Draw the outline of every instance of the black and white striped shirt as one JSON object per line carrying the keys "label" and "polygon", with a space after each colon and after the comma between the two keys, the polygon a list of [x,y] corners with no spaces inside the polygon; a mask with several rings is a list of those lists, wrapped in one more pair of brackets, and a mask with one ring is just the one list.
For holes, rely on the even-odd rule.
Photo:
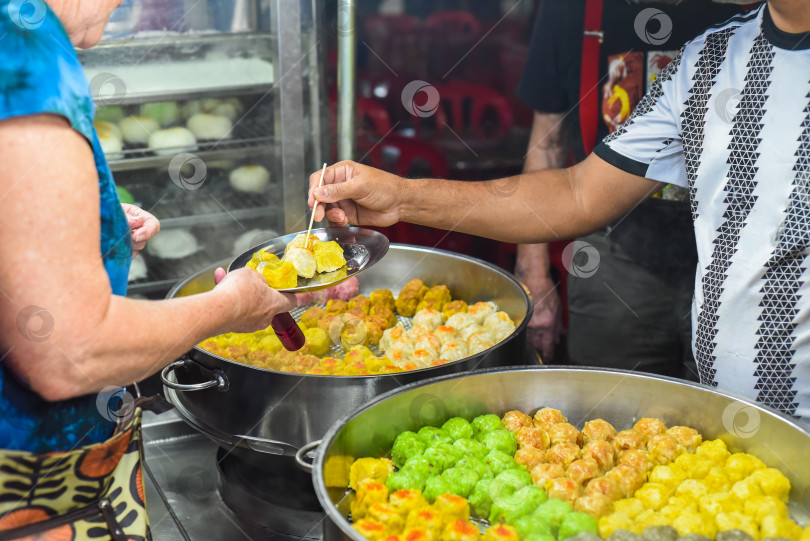
{"label": "black and white striped shirt", "polygon": [[736,17],[691,41],[664,71],[624,126],[609,136],[594,150],[601,158],[627,172],[689,188],[699,259],[693,307],[693,347],[703,383],[741,394],[785,412],[810,419],[810,282],[808,252],[810,248],[810,34],[788,34],[776,28],[765,5],[758,10]]}

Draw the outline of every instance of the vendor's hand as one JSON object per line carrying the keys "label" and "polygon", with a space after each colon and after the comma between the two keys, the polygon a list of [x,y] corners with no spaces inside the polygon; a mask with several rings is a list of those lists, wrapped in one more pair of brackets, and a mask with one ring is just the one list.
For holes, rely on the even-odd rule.
{"label": "vendor's hand", "polygon": [[518,273],[518,278],[529,288],[534,304],[532,315],[527,330],[527,338],[532,345],[540,354],[544,362],[551,361],[557,344],[562,333],[562,310],[560,297],[555,284],[547,273],[542,272],[535,272]]}
{"label": "vendor's hand", "polygon": [[134,205],[123,203],[121,205],[126,215],[132,237],[132,257],[134,258],[145,246],[147,241],[156,235],[160,230],[160,223],[158,219],[150,213]]}
{"label": "vendor's hand", "polygon": [[350,161],[342,161],[326,169],[322,188],[317,188],[320,178],[321,171],[311,174],[308,204],[312,209],[316,199],[320,202],[315,213],[315,220],[320,221],[326,217],[333,226],[366,225],[385,227],[398,223],[400,215],[401,194],[405,184],[400,177],[380,170]]}
{"label": "vendor's hand", "polygon": [[214,291],[223,296],[223,302],[233,310],[233,316],[227,332],[254,332],[268,327],[273,317],[279,313],[288,312],[297,306],[296,297],[292,294],[281,293],[269,287],[261,274],[252,269],[246,268],[237,269],[226,274],[224,269],[218,268],[215,272],[215,280],[217,284]]}

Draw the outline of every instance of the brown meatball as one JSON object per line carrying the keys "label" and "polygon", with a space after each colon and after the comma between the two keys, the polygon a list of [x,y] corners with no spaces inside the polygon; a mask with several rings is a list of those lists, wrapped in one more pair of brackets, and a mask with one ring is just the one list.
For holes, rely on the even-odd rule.
{"label": "brown meatball", "polygon": [[531,469],[531,477],[534,484],[539,487],[545,489],[547,482],[559,478],[564,477],[565,473],[563,465],[555,463],[541,463]]}
{"label": "brown meatball", "polygon": [[590,480],[602,475],[602,471],[599,465],[595,459],[589,457],[573,461],[568,467],[566,471],[566,476],[576,480],[582,485],[585,485]]}
{"label": "brown meatball", "polygon": [[373,290],[369,297],[369,304],[372,306],[382,306],[386,307],[390,310],[393,311],[395,307],[395,301],[391,290],[381,289]]}
{"label": "brown meatball", "polygon": [[632,430],[624,430],[618,433],[612,444],[619,455],[620,453],[629,449],[645,449],[646,437],[638,431],[630,429]]}
{"label": "brown meatball", "polygon": [[581,457],[581,450],[578,445],[571,443],[562,443],[551,446],[546,453],[546,462],[561,464],[567,466]]}
{"label": "brown meatball", "polygon": [[622,496],[622,492],[614,480],[611,479],[606,476],[602,476],[592,480],[588,483],[585,489],[585,494],[591,494],[596,493],[605,495],[613,501],[619,500]]}
{"label": "brown meatball", "polygon": [[667,429],[666,425],[658,419],[652,418],[643,418],[638,421],[634,427],[635,430],[645,435],[648,439],[659,434],[665,433]]}
{"label": "brown meatball", "polygon": [[652,437],[647,445],[650,452],[650,457],[655,463],[665,465],[671,462],[686,450],[673,436],[665,434],[659,434]]}
{"label": "brown meatball", "polygon": [[582,432],[583,440],[586,444],[592,441],[603,441],[612,442],[618,433],[611,424],[601,419],[596,419],[587,422],[583,427]]}
{"label": "brown meatball", "polygon": [[502,421],[504,428],[516,434],[521,427],[532,427],[532,419],[528,415],[516,410],[512,410],[503,415]]}
{"label": "brown meatball", "polygon": [[369,316],[372,316],[380,318],[385,322],[384,328],[394,327],[397,323],[396,315],[394,313],[392,309],[385,305],[379,304],[377,305],[372,305],[369,310]]}
{"label": "brown meatball", "polygon": [[606,441],[596,440],[586,444],[582,449],[583,457],[589,457],[594,459],[599,465],[603,473],[609,470],[614,466],[615,460],[615,451],[612,445]]}
{"label": "brown meatball", "polygon": [[575,503],[576,499],[582,495],[582,488],[580,484],[574,480],[569,478],[557,478],[547,482],[546,486],[546,490],[548,497],[556,498],[567,502],[572,505]]}
{"label": "brown meatball", "polygon": [[545,451],[531,446],[527,446],[519,449],[516,453],[514,457],[515,462],[525,466],[528,471],[530,471],[536,466],[544,461],[545,455]]}
{"label": "brown meatball", "polygon": [[379,343],[387,324],[384,319],[376,316],[370,315],[365,318],[368,343],[375,346],[380,344]]}
{"label": "brown meatball", "polygon": [[612,509],[613,500],[603,494],[595,493],[584,495],[576,500],[574,504],[574,510],[580,512],[586,513],[594,518],[598,519],[610,513]]}
{"label": "brown meatball", "polygon": [[634,466],[645,472],[649,472],[655,465],[651,459],[648,451],[640,449],[631,449],[620,454],[618,462],[620,464],[626,464]]}
{"label": "brown meatball", "polygon": [[323,316],[325,314],[325,310],[318,306],[312,306],[303,312],[301,316],[300,320],[307,328],[311,328],[317,326],[318,322]]}
{"label": "brown meatball", "polygon": [[677,440],[689,453],[694,453],[697,448],[702,442],[702,436],[698,431],[692,428],[684,426],[673,426],[666,431],[666,434],[671,436]]}
{"label": "brown meatball", "polygon": [[370,301],[366,296],[362,295],[357,295],[351,299],[348,303],[348,309],[351,310],[356,309],[360,309],[365,315],[369,315],[370,305]]}
{"label": "brown meatball", "polygon": [[646,472],[635,466],[628,464],[619,464],[604,476],[615,482],[622,494],[623,498],[629,498],[646,482],[647,478]]}
{"label": "brown meatball", "polygon": [[225,347],[227,353],[227,357],[232,360],[249,364],[248,359],[248,355],[250,351],[249,347],[246,345],[229,345]]}
{"label": "brown meatball", "polygon": [[568,443],[579,444],[581,441],[581,434],[574,426],[568,423],[558,423],[546,429],[547,432],[552,445],[562,443]]}
{"label": "brown meatball", "polygon": [[339,314],[335,313],[326,313],[318,322],[318,327],[323,330],[329,335],[329,330],[332,322],[337,318]]}
{"label": "brown meatball", "polygon": [[543,429],[531,426],[533,427],[522,427],[517,431],[516,436],[519,447],[533,447],[544,450],[548,448],[550,444],[549,436],[547,434]]}
{"label": "brown meatball", "polygon": [[534,418],[534,424],[540,428],[547,429],[555,424],[567,422],[567,418],[558,410],[550,408],[542,408],[535,413]]}
{"label": "brown meatball", "polygon": [[348,309],[348,303],[340,299],[332,299],[327,302],[325,310],[326,314],[338,314],[346,312]]}

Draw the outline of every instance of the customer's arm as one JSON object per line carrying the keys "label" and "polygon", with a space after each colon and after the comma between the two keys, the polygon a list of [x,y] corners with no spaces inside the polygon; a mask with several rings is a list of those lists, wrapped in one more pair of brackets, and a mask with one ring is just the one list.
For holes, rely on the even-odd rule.
{"label": "customer's arm", "polygon": [[[573,238],[593,231],[618,218],[659,189],[662,184],[624,171],[593,154],[581,163],[566,169],[551,169],[527,173],[512,178],[483,182],[463,182],[440,179],[407,179],[351,161],[340,162],[326,169],[323,187],[317,188],[320,173],[314,173],[310,178],[309,206],[314,206],[314,197],[328,204],[317,206],[315,221],[323,219],[325,210],[327,219],[335,225],[352,224],[386,226],[402,221],[462,232],[508,242],[521,243],[547,242],[559,238]],[[493,192],[506,182],[517,183],[517,188],[509,196],[493,197]]]}
{"label": "customer's arm", "polygon": [[[252,331],[269,326],[272,316],[295,306],[291,296],[272,291],[258,273],[247,269],[230,274],[212,292],[166,301],[139,301],[113,295],[100,253],[100,231],[98,178],[90,145],[60,116],[38,115],[29,117],[18,117],[0,122],[0,331],[4,361],[21,380],[47,400],[58,400],[98,391],[106,386],[127,384],[147,377],[206,337],[228,331]],[[42,319],[23,309],[30,306],[40,307],[53,319],[52,333],[40,328]]]}
{"label": "customer's arm", "polygon": [[[546,243],[518,245],[515,272],[518,278],[529,288],[534,303],[533,314],[528,326],[528,340],[541,354],[544,359],[551,358],[562,329],[561,318],[561,303],[559,294],[550,273],[549,251]],[[524,164],[524,172],[529,172],[552,168],[565,167],[570,148],[564,128],[565,113],[545,113],[535,112],[528,148]]]}

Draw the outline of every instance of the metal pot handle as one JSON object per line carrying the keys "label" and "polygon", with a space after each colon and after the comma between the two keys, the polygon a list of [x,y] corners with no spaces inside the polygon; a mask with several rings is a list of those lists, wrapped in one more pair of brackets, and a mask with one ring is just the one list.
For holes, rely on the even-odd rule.
{"label": "metal pot handle", "polygon": [[222,371],[217,369],[211,371],[212,379],[204,382],[192,384],[182,384],[177,382],[175,378],[170,379],[169,374],[173,373],[174,369],[184,365],[188,362],[193,362],[186,359],[181,359],[171,363],[162,369],[160,375],[162,383],[166,386],[174,390],[187,392],[192,391],[197,391],[214,388],[218,391],[223,392],[228,390],[229,384],[228,379]]}
{"label": "metal pot handle", "polygon": [[313,469],[313,463],[305,460],[307,454],[317,448],[322,442],[322,440],[316,440],[306,444],[297,450],[295,455],[295,459],[299,467],[307,473],[312,473]]}

